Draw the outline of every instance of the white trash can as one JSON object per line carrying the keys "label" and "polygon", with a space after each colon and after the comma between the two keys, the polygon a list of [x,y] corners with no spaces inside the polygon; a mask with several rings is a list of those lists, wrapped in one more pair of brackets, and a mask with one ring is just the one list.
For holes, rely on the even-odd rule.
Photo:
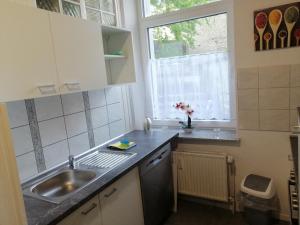
{"label": "white trash can", "polygon": [[273,180],[270,178],[257,175],[251,174],[244,178],[241,184],[241,208],[244,213],[245,220],[248,225],[272,225],[273,223],[274,214],[278,212],[279,207],[278,206],[278,198],[275,189]]}

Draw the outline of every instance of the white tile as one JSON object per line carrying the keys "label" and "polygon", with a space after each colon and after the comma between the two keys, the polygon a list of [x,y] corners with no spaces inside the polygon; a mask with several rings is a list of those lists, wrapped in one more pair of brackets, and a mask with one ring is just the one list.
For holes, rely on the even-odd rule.
{"label": "white tile", "polygon": [[66,140],[49,146],[44,148],[44,150],[43,148],[45,160],[46,166],[46,168],[49,169],[68,160],[69,153],[68,144]]}
{"label": "white tile", "polygon": [[67,140],[69,141],[70,154],[74,155],[78,155],[81,154],[90,149],[88,134],[89,133],[84,133],[84,134],[73,137]]}
{"label": "white tile", "polygon": [[108,141],[109,140],[110,140],[109,128],[108,126],[104,126],[93,130],[94,134],[95,144],[97,146],[102,144]]}
{"label": "white tile", "polygon": [[290,129],[290,111],[288,110],[261,110],[260,113],[260,128],[261,130],[278,131],[289,131]]}
{"label": "white tile", "polygon": [[259,87],[262,88],[281,87],[289,87],[290,85],[290,67],[288,66],[271,66],[267,67],[263,67],[259,68]]}
{"label": "white tile", "polygon": [[298,124],[298,115],[297,110],[290,110],[290,126],[292,130],[293,126],[297,126]]}
{"label": "white tile", "polygon": [[107,104],[111,104],[119,102],[122,102],[122,92],[121,87],[109,87],[111,88],[106,88],[105,91]]}
{"label": "white tile", "polygon": [[68,115],[74,113],[84,111],[84,105],[83,96],[81,92],[79,93],[74,93],[70,94],[62,95],[62,99],[64,115]]}
{"label": "white tile", "polygon": [[46,146],[57,142],[63,140],[67,138],[66,133],[66,131],[63,117],[59,117],[61,118],[57,118],[41,122],[39,122],[39,127],[42,144],[42,146]]}
{"label": "white tile", "polygon": [[110,123],[124,118],[123,106],[122,103],[118,103],[116,104],[108,105],[107,108],[108,114],[108,118]]}
{"label": "white tile", "polygon": [[31,134],[29,125],[25,126],[12,129],[13,142],[16,156],[17,156],[33,151],[33,146]]}
{"label": "white tile", "polygon": [[297,107],[300,107],[300,87],[293,87],[291,88],[290,89],[290,109],[296,110]]}
{"label": "white tile", "polygon": [[105,93],[104,90],[93,90],[95,91],[90,91],[88,92],[89,96],[90,107],[91,109],[94,108],[104,106],[106,105]]}
{"label": "white tile", "polygon": [[21,181],[23,181],[33,176],[38,174],[36,162],[34,153],[32,152],[26,154],[24,155],[16,157],[18,166],[19,174]]}
{"label": "white tile", "polygon": [[97,128],[104,125],[108,124],[108,118],[107,111],[106,107],[102,107],[100,108],[93,109],[91,110],[92,126],[93,128]]}
{"label": "white tile", "polygon": [[253,110],[258,109],[258,89],[241,89],[237,91],[238,95],[238,108],[241,110]]}
{"label": "white tile", "polygon": [[60,96],[50,96],[52,97],[47,97],[35,99],[35,104],[37,116],[38,121],[41,121],[50,119],[62,116],[63,114],[61,100]]}
{"label": "white tile", "polygon": [[259,114],[258,110],[239,110],[238,113],[239,125],[239,129],[244,130],[259,130]]}
{"label": "white tile", "polygon": [[300,64],[295,64],[297,65],[291,65],[291,87],[299,87],[300,85]]}
{"label": "white tile", "polygon": [[68,138],[72,137],[76,135],[81,134],[85,132],[87,132],[87,125],[86,121],[85,112],[80,112],[82,113],[78,113],[66,116],[65,119],[67,131],[67,134]]}
{"label": "white tile", "polygon": [[10,123],[10,127],[12,128],[29,124],[28,119],[27,112],[24,99],[23,101],[19,101],[11,102],[7,103],[7,107],[9,118]]}
{"label": "white tile", "polygon": [[262,109],[289,109],[290,93],[288,92],[290,92],[289,88],[271,88],[267,89],[260,89],[259,92],[259,108]]}
{"label": "white tile", "polygon": [[239,68],[237,72],[238,87],[239,89],[252,88],[258,88],[258,68]]}
{"label": "white tile", "polygon": [[110,131],[110,135],[111,139],[121,135],[125,133],[125,124],[124,120],[122,120],[109,124]]}

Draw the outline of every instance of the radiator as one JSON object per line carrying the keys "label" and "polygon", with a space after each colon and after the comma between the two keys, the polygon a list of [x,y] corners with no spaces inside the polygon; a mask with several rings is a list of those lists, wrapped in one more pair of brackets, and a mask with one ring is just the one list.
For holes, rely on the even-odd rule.
{"label": "radiator", "polygon": [[178,174],[176,178],[177,182],[177,192],[183,194],[188,195],[214,200],[225,202],[228,202],[229,199],[227,163],[227,158],[226,154],[197,153],[181,152],[173,152],[173,162],[177,170],[173,171]]}

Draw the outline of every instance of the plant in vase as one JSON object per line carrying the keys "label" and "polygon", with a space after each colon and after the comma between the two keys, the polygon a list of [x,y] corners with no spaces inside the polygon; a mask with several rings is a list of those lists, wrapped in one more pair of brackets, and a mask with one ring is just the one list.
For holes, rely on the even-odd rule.
{"label": "plant in vase", "polygon": [[183,112],[187,115],[187,122],[182,121],[178,122],[183,126],[181,127],[185,130],[184,131],[189,133],[192,132],[193,126],[192,128],[191,121],[192,123],[191,117],[194,112],[194,111],[189,104],[186,104],[182,102],[178,102],[180,103],[176,103],[176,105],[174,107],[178,110],[182,111]]}

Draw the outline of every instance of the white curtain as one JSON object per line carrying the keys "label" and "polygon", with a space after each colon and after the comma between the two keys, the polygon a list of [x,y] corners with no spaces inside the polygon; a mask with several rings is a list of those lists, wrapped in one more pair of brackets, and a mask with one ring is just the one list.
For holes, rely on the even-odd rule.
{"label": "white curtain", "polygon": [[230,85],[229,76],[228,53],[218,53],[195,55],[182,56],[178,57],[155,59],[151,60],[152,99],[153,109],[153,118],[161,120],[176,119],[180,119],[184,118],[184,114],[176,110],[173,106],[177,102],[183,102],[191,105],[195,112],[192,118],[194,120],[230,120]]}

